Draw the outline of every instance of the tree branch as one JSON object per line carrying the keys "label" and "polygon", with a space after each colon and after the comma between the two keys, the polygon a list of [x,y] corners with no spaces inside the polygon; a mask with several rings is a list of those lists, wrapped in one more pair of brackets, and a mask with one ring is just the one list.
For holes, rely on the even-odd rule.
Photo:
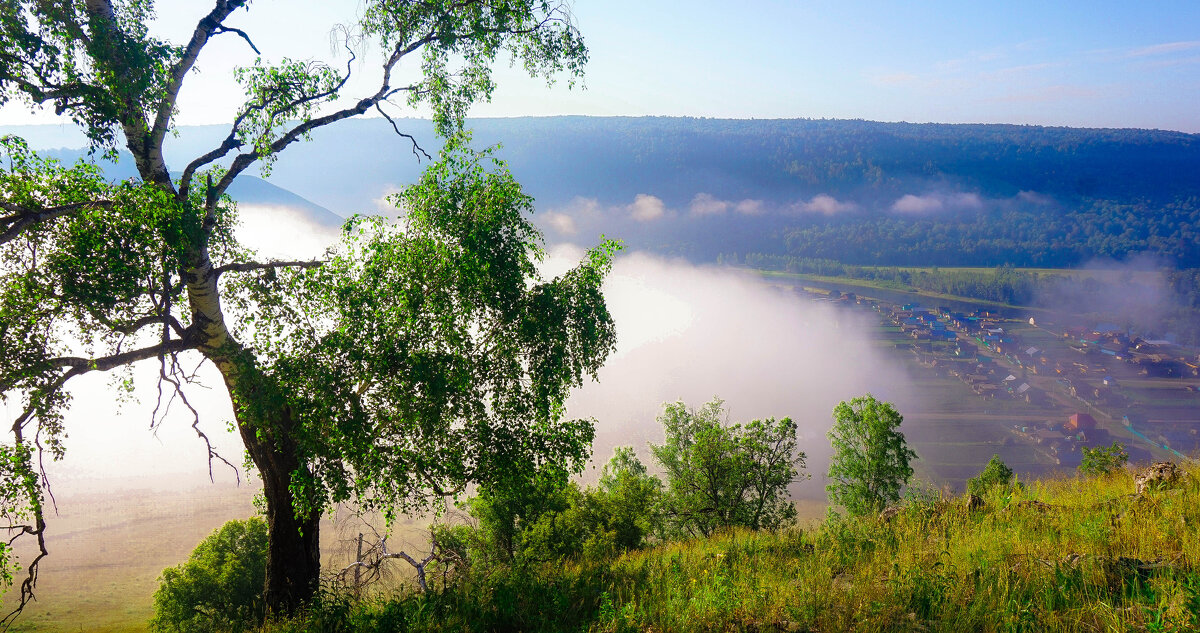
{"label": "tree branch", "polygon": [[230,32],[238,34],[241,38],[245,40],[249,46],[253,49],[256,54],[262,55],[261,51],[257,48],[248,35],[243,30],[232,27],[228,27],[223,25],[219,25],[212,32],[213,35]]}
{"label": "tree branch", "polygon": [[[436,28],[421,38],[404,46],[398,45],[383,65],[383,75],[380,86],[376,93],[361,100],[352,107],[342,109],[320,117],[306,121],[292,128],[271,144],[268,153],[273,154],[280,152],[289,145],[313,130],[347,118],[360,115],[400,90],[409,90],[412,86],[396,89],[391,87],[391,73],[401,59],[436,39]],[[216,203],[240,173],[265,155],[256,150],[239,154],[217,184],[209,189],[206,199],[206,206],[208,213],[206,224],[215,221],[215,213]],[[348,72],[341,82],[325,94],[336,92],[350,76]]]}
{"label": "tree branch", "polygon": [[0,207],[15,213],[0,218],[0,225],[7,225],[0,234],[0,244],[6,243],[14,239],[31,226],[86,209],[112,209],[112,202],[107,200],[97,200],[74,203],[41,209],[33,209],[7,203],[0,203]]}
{"label": "tree branch", "polygon": [[202,49],[217,29],[223,28],[222,23],[233,11],[246,5],[247,0],[216,0],[214,7],[209,13],[197,23],[192,36],[181,57],[171,70],[165,93],[158,105],[154,123],[149,135],[152,147],[160,147],[167,131],[183,80],[193,67]]}
{"label": "tree branch", "polygon": [[52,359],[48,362],[53,366],[70,369],[64,376],[71,377],[94,371],[106,371],[142,360],[159,357],[168,354],[194,349],[199,346],[190,336],[162,342],[156,345],[98,358],[62,357]]}
{"label": "tree branch", "polygon": [[[213,467],[214,460],[222,462],[234,472],[237,483],[241,484],[240,473],[237,467],[217,452],[210,439],[200,427],[200,413],[189,401],[183,389],[183,383],[193,383],[195,371],[192,375],[185,374],[179,367],[178,357],[174,354],[160,356],[160,365],[158,387],[158,396],[151,420],[151,427],[157,433],[157,429],[165,419],[173,402],[178,398],[191,413],[191,427],[206,447],[210,481],[215,482]],[[162,386],[164,382],[172,386],[172,394],[164,409],[163,405],[163,390]],[[158,416],[161,408],[162,414]]]}
{"label": "tree branch", "polygon": [[214,272],[219,275],[225,272],[249,272],[259,270],[283,268],[288,267],[306,269],[316,268],[321,266],[326,262],[319,260],[313,260],[311,261],[272,261],[261,263],[255,262],[233,263],[224,265],[216,268]]}
{"label": "tree branch", "polygon": [[392,126],[396,134],[407,139],[411,142],[413,155],[420,161],[422,154],[426,160],[432,160],[430,154],[419,145],[413,136],[400,131],[395,121],[382,108],[380,102],[375,102],[375,108]]}

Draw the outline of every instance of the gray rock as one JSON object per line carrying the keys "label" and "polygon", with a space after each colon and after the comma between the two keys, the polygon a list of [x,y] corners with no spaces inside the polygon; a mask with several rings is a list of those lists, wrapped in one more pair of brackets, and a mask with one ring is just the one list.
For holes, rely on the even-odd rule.
{"label": "gray rock", "polygon": [[1151,490],[1160,490],[1172,487],[1180,481],[1180,472],[1176,464],[1172,462],[1156,462],[1140,472],[1135,477],[1135,493],[1139,495]]}

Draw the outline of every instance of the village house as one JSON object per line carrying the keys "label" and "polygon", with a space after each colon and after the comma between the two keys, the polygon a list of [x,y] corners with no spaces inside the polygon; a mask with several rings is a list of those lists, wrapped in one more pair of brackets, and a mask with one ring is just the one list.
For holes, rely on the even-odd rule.
{"label": "village house", "polygon": [[1064,426],[1064,431],[1074,434],[1080,431],[1093,430],[1096,428],[1096,421],[1090,414],[1084,413],[1075,413],[1070,416]]}

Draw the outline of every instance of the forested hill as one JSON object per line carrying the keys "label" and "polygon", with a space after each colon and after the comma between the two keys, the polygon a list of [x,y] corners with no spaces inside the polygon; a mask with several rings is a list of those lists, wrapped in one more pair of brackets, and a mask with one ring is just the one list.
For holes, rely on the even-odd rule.
{"label": "forested hill", "polygon": [[[551,117],[471,120],[477,147],[503,142],[498,154],[538,202],[539,217],[551,240],[591,241],[602,232],[637,246],[709,261],[720,255],[827,258],[857,264],[1069,266],[1100,258],[1120,259],[1146,251],[1175,266],[1200,266],[1200,135],[1154,130],[1049,128],[1032,126],[885,123],[853,120],[737,120],[674,118]],[[396,136],[386,121],[362,119],[322,133],[278,161],[270,182],[344,215],[376,211],[383,195],[413,180],[421,167],[406,140]],[[227,131],[221,126],[187,127],[165,150],[173,167],[215,146]],[[70,143],[53,129],[8,129],[30,137],[35,146],[55,147]],[[398,123],[432,151],[435,144],[427,121],[402,120]]]}
{"label": "forested hill", "polygon": [[1078,196],[1110,199],[1167,201],[1200,193],[1200,135],[1150,130],[1053,128],[1030,126],[885,123],[856,120],[735,120],[679,118],[562,118],[490,120],[477,122],[481,137],[503,138],[515,167],[532,167],[523,179],[536,180],[539,188],[554,189],[552,182],[575,183],[562,193],[594,197],[607,192],[630,199],[638,193],[654,194],[675,205],[686,204],[699,191],[723,198],[757,198],[783,204],[822,193],[874,197],[890,202],[892,196],[919,192],[922,186],[969,191],[992,197],[1012,197],[1023,191],[1070,198]]}

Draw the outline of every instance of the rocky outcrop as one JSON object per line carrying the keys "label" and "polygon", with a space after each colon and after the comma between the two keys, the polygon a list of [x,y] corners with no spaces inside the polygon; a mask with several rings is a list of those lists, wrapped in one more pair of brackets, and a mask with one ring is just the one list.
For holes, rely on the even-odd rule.
{"label": "rocky outcrop", "polygon": [[1161,490],[1173,487],[1180,481],[1180,472],[1176,464],[1172,462],[1156,462],[1138,473],[1135,477],[1135,493],[1139,495],[1151,490]]}

